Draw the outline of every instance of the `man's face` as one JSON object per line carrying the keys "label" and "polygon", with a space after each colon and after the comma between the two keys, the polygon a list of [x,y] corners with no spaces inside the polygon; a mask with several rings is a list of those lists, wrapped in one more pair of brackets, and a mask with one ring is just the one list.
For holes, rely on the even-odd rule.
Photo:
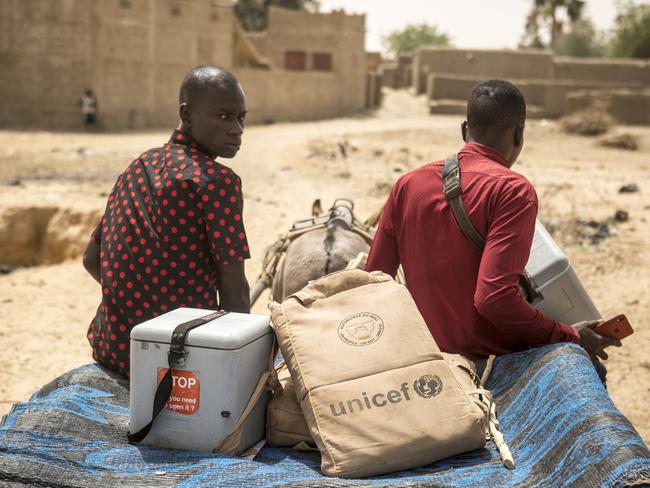
{"label": "man's face", "polygon": [[194,140],[213,158],[218,157],[231,158],[235,156],[241,145],[246,113],[246,107],[244,94],[239,84],[230,84],[220,85],[215,83],[204,90],[195,94],[189,106],[189,122],[186,126]]}

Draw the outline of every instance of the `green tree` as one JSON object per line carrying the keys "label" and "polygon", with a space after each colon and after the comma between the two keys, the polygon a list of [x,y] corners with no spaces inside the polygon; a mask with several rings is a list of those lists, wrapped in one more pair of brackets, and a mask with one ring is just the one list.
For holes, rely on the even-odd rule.
{"label": "green tree", "polygon": [[623,4],[616,18],[612,36],[608,51],[609,56],[617,57],[650,58],[650,4],[644,4],[635,5],[629,2]]}
{"label": "green tree", "polygon": [[[554,48],[557,38],[564,32],[564,22],[560,19],[563,12],[572,24],[581,18],[585,0],[532,0],[532,6],[526,20],[526,27],[524,35],[520,43],[520,47],[541,48],[547,47]],[[545,31],[548,35],[549,41],[548,45],[544,43],[542,36]]]}
{"label": "green tree", "polygon": [[597,57],[604,56],[606,51],[606,43],[604,33],[596,30],[592,22],[588,19],[581,19],[571,23],[571,27],[569,31],[565,33],[561,33],[555,40],[554,52],[561,55],[580,57]]}
{"label": "green tree", "polygon": [[276,6],[296,10],[301,10],[318,11],[320,4],[320,0],[237,0],[234,7],[234,11],[237,18],[244,29],[248,31],[258,31],[266,29],[268,17],[268,10],[270,6]]}
{"label": "green tree", "polygon": [[426,45],[440,45],[451,46],[450,38],[447,34],[439,31],[435,25],[424,24],[411,24],[400,30],[395,30],[391,32],[383,38],[383,43],[388,52],[393,55],[397,55],[412,51],[419,46]]}

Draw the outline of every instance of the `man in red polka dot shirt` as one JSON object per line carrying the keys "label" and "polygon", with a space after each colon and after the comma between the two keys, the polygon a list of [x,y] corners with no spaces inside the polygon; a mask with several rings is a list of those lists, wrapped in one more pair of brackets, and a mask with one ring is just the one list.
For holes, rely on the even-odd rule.
{"label": "man in red polka dot shirt", "polygon": [[184,79],[180,92],[180,125],[166,145],[147,151],[131,163],[119,177],[109,197],[105,212],[84,252],[84,267],[102,286],[102,301],[88,331],[94,359],[111,370],[129,376],[129,333],[136,324],[179,307],[218,309],[248,313],[250,309],[249,289],[244,270],[244,260],[250,257],[242,216],[243,200],[240,178],[229,168],[215,161],[216,157],[233,158],[241,146],[246,110],[244,93],[235,77],[226,70],[210,66],[192,69]]}

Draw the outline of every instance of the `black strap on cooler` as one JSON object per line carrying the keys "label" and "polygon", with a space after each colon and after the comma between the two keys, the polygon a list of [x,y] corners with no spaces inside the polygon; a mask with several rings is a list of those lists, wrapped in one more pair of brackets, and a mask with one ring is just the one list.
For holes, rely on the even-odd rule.
{"label": "black strap on cooler", "polygon": [[184,348],[186,336],[190,330],[212,321],[227,314],[227,311],[217,311],[196,319],[178,325],[173,331],[170,343],[170,348],[168,354],[168,362],[169,368],[157,387],[154,398],[152,416],[151,421],[137,432],[127,434],[128,442],[132,444],[140,442],[146,437],[159,413],[163,408],[171,393],[173,384],[173,368],[178,366],[179,362],[183,360],[187,354]]}
{"label": "black strap on cooler", "polygon": [[[456,221],[463,233],[482,250],[485,248],[485,240],[472,223],[464,207],[462,200],[462,190],[460,176],[460,168],[457,153],[445,160],[442,172],[443,186],[443,191],[446,199],[450,205]],[[526,296],[527,301],[531,303],[543,297],[533,286],[530,277],[525,270],[518,281]]]}

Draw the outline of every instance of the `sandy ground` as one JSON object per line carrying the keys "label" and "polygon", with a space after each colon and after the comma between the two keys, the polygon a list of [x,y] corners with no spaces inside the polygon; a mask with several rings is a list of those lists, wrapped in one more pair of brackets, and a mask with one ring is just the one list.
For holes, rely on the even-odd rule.
{"label": "sandy ground", "polygon": [[[625,341],[623,348],[612,351],[608,362],[610,395],[648,443],[650,439],[650,406],[645,399],[650,392],[650,299],[649,254],[650,224],[650,128],[628,127],[622,129],[639,137],[640,149],[634,152],[598,147],[594,139],[564,135],[555,122],[529,121],[525,148],[515,169],[526,175],[536,186],[540,201],[540,218],[551,227],[603,316],[626,312],[637,332]],[[424,100],[401,92],[389,92],[383,108],[376,113],[337,120],[249,127],[241,153],[230,163],[244,180],[245,219],[253,256],[246,271],[252,284],[259,272],[264,249],[296,219],[309,217],[312,201],[319,196],[327,207],[338,197],[351,197],[362,220],[381,206],[393,181],[407,170],[450,154],[461,146],[459,131],[460,116],[427,116]],[[100,300],[100,289],[83,270],[79,258],[56,264],[19,269],[0,276],[0,414],[8,411],[12,403],[26,400],[35,390],[63,372],[92,360],[84,332]],[[97,134],[0,131],[0,206],[53,204],[93,210],[102,209],[115,177],[138,153],[167,141],[169,131],[122,134]],[[580,235],[585,228],[575,224],[576,219],[604,221],[620,209],[629,212],[629,221],[610,225],[614,235],[595,245]],[[620,186],[635,182],[641,191],[627,194],[617,193]],[[266,294],[253,310],[264,313]],[[338,143],[347,149],[343,158]]]}

